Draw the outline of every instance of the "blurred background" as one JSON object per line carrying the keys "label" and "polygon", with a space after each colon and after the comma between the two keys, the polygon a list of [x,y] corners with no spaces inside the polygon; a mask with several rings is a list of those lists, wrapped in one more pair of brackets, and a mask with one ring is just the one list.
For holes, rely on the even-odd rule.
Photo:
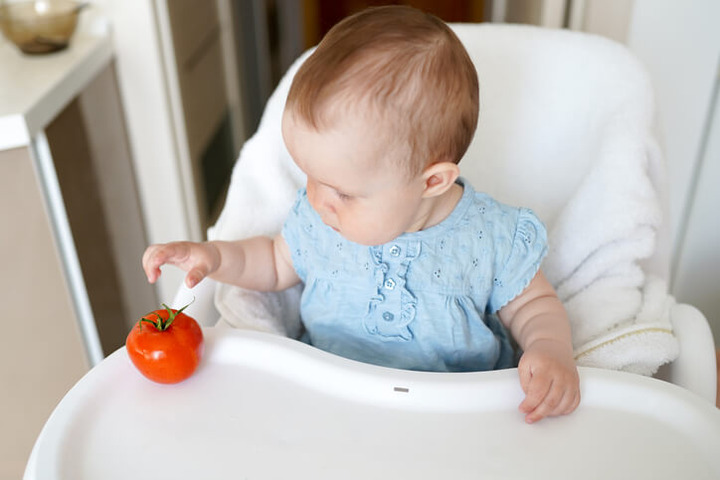
{"label": "blurred background", "polygon": [[[380,1],[333,0],[92,0],[81,14],[77,33],[67,50],[46,56],[24,57],[0,36],[0,81],[5,82],[29,70],[42,72],[43,61],[55,68],[58,59],[76,54],[86,38],[110,36],[112,61],[80,87],[68,103],[60,106],[43,130],[54,163],[91,310],[104,356],[122,346],[128,329],[143,314],[172,299],[184,275],[178,269],[166,269],[158,286],[148,286],[140,267],[140,257],[147,244],[183,239],[202,240],[218,216],[237,154],[260,122],[264,106],[283,73],[302,52],[316,44],[335,22],[369,5],[407,4],[432,13],[448,22],[526,23],[551,28],[566,28],[601,35],[627,45],[645,65],[655,85],[659,131],[667,158],[671,184],[669,228],[672,232],[672,292],[680,301],[696,305],[710,320],[718,346],[720,340],[720,221],[716,212],[720,197],[715,184],[720,178],[720,71],[720,2],[709,0],[437,0]],[[31,220],[45,226],[42,206],[32,218],[23,203],[28,196],[44,197],[29,161],[34,151],[0,144],[0,217],[5,225],[0,234],[0,252],[5,273],[0,284],[1,301],[10,312],[5,321],[17,325],[18,336],[1,335],[2,362],[10,366],[17,357],[32,356],[40,359],[33,375],[20,375],[12,365],[1,371],[1,405],[12,414],[20,404],[29,412],[21,427],[3,427],[0,445],[0,478],[18,478],[37,433],[57,401],[93,363],[79,341],[63,339],[69,330],[77,337],[77,327],[61,275],[53,285],[66,314],[36,315],[35,305],[49,303],[50,282],[33,242],[53,242],[46,230],[29,228]],[[24,90],[12,91],[0,84],[0,107],[13,103]],[[58,322],[57,331],[38,341],[44,325]],[[59,262],[60,253],[48,246],[48,262]],[[55,379],[51,387],[40,387],[49,375]],[[18,325],[32,319],[31,333]],[[44,100],[60,93],[43,91]]]}

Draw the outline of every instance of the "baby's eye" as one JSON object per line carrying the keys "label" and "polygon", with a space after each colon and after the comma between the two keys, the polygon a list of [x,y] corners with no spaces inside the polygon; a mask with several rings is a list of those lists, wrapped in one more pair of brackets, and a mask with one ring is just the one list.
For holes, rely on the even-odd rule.
{"label": "baby's eye", "polygon": [[346,201],[350,199],[351,197],[352,196],[348,195],[336,190],[335,192],[338,199],[342,201]]}

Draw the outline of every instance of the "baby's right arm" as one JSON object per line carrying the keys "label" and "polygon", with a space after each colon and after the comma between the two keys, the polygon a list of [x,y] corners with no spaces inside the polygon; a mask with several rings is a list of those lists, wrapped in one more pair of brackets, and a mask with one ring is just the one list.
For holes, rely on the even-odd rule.
{"label": "baby's right arm", "polygon": [[207,276],[220,282],[260,291],[276,291],[283,290],[297,284],[300,280],[293,267],[288,247],[283,237],[279,235],[274,238],[266,237],[255,237],[233,242],[217,241],[200,243],[190,242],[176,242],[152,245],[147,248],[143,256],[142,263],[149,282],[154,283],[161,274],[160,267],[165,264],[174,265],[187,272],[185,283],[191,289]]}

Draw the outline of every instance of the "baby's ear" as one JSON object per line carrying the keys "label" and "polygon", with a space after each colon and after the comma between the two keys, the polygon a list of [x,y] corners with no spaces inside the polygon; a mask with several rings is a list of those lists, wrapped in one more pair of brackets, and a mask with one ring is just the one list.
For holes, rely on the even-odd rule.
{"label": "baby's ear", "polygon": [[452,162],[444,161],[430,165],[423,171],[422,175],[425,182],[425,190],[423,194],[424,199],[440,195],[446,192],[455,182],[459,175],[460,171],[458,165]]}

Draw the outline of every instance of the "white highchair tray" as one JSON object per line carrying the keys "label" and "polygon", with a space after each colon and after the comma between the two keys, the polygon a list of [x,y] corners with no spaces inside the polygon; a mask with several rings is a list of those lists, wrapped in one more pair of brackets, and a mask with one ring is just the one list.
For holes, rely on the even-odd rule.
{"label": "white highchair tray", "polygon": [[703,479],[720,478],[720,414],[713,406],[681,388],[656,380],[634,375],[583,368],[581,372],[583,403],[574,414],[527,425],[516,407],[523,398],[515,370],[476,373],[444,374],[401,371],[357,363],[322,352],[296,341],[260,333],[205,328],[206,355],[197,372],[187,381],[171,386],[155,384],[142,377],[131,364],[124,348],[115,352],[85,376],[58,405],[37,440],[25,474],[26,480],[93,479],[285,479],[294,477],[318,479],[563,478]]}

